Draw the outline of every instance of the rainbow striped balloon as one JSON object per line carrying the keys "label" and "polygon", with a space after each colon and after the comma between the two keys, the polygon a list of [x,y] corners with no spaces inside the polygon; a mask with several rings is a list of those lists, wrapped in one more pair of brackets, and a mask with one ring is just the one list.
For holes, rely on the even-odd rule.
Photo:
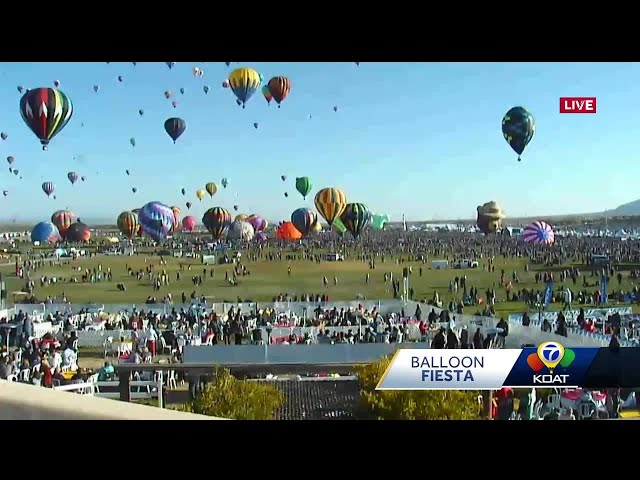
{"label": "rainbow striped balloon", "polygon": [[543,221],[535,221],[523,229],[523,238],[525,242],[537,245],[552,245],[555,241],[555,233],[550,225]]}

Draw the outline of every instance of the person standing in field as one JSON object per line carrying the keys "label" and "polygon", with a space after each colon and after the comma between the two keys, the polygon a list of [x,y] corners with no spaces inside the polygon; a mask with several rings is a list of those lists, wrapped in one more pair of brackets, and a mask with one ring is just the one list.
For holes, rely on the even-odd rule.
{"label": "person standing in field", "polygon": [[289,278],[291,275],[291,266],[288,266],[288,270],[287,270]]}

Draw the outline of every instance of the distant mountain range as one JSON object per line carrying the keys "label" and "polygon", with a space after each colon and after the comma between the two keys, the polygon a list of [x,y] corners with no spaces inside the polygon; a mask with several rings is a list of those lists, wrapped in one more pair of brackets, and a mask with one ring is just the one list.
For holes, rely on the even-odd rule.
{"label": "distant mountain range", "polygon": [[614,209],[605,211],[604,214],[607,216],[636,216],[640,215],[640,199],[621,205]]}

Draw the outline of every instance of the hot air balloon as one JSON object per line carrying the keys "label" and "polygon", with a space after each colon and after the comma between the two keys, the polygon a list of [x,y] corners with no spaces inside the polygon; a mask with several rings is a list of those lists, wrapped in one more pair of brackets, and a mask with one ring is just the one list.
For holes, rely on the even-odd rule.
{"label": "hot air balloon", "polygon": [[316,195],[314,201],[315,206],[318,212],[330,225],[342,214],[347,204],[346,194],[341,189],[330,187],[320,190]]}
{"label": "hot air balloon", "polygon": [[45,194],[50,197],[54,191],[55,189],[55,185],[51,182],[44,182],[41,187]]}
{"label": "hot air balloon", "polygon": [[518,155],[518,161],[521,161],[521,155],[527,146],[531,141],[535,133],[535,121],[533,116],[523,107],[513,107],[504,116],[502,122],[502,128],[503,136],[510,146]]}
{"label": "hot air balloon", "polygon": [[373,214],[372,217],[371,223],[371,227],[376,230],[383,230],[386,222],[390,219],[388,215]]}
{"label": "hot air balloon", "polygon": [[185,90],[184,88],[180,88],[180,90],[179,90],[182,96],[183,94],[184,96]]}
{"label": "hot air balloon", "polygon": [[340,219],[341,218],[336,218],[332,224],[332,230],[342,237],[347,232],[346,228]]}
{"label": "hot air balloon", "polygon": [[291,222],[300,233],[305,236],[312,232],[312,227],[318,220],[316,213],[311,210],[307,208],[297,208],[291,215]]}
{"label": "hot air balloon", "polygon": [[19,85],[18,87],[17,85],[17,88],[18,92],[22,94],[24,90],[24,87]]}
{"label": "hot air balloon", "polygon": [[70,226],[66,233],[65,239],[70,242],[80,243],[81,242],[88,242],[91,236],[91,232],[88,226],[79,220]]}
{"label": "hot air balloon", "polygon": [[233,207],[234,211],[238,211],[239,210],[239,206],[238,205],[234,205]]}
{"label": "hot air balloon", "polygon": [[309,177],[298,177],[295,182],[296,190],[302,195],[305,200],[306,197],[310,192],[312,188],[312,183]]}
{"label": "hot air balloon", "polygon": [[164,92],[164,95],[166,99],[167,99],[171,98],[172,94],[172,92],[168,90]]}
{"label": "hot air balloon", "polygon": [[195,77],[202,77],[204,73],[204,71],[198,67],[193,67],[192,72]]}
{"label": "hot air balloon", "polygon": [[255,214],[251,214],[246,220],[247,222],[251,224],[255,231],[255,232],[259,232],[265,230],[268,224],[269,223],[260,216]]}
{"label": "hot air balloon", "polygon": [[273,98],[268,85],[266,85],[262,87],[262,90],[261,90],[264,97],[268,104],[269,105]]}
{"label": "hot air balloon", "polygon": [[348,203],[340,217],[340,219],[347,230],[351,233],[354,238],[357,238],[369,224],[371,219],[371,215],[366,205],[359,203]]}
{"label": "hot air balloon", "polygon": [[60,81],[59,80],[55,80],[54,83],[54,85],[57,89],[60,85]]}
{"label": "hot air balloon", "polygon": [[164,240],[171,231],[174,223],[174,214],[171,208],[159,202],[150,202],[143,206],[138,215],[139,222],[143,233],[157,242]]}
{"label": "hot air balloon", "polygon": [[49,143],[57,134],[61,132],[71,119],[73,112],[73,106],[71,100],[60,90],[48,88],[36,88],[25,93],[20,101],[20,112],[23,120],[40,141],[45,151]]}
{"label": "hot air balloon", "polygon": [[228,81],[231,89],[244,109],[247,102],[260,86],[261,82],[260,74],[255,70],[251,68],[240,68],[231,72]]}
{"label": "hot air balloon", "polygon": [[129,140],[129,142],[133,148],[134,147],[136,146],[136,139],[132,137]]}
{"label": "hot air balloon", "polygon": [[186,204],[185,204],[188,210],[189,209],[190,209],[192,205],[192,203],[190,202],[186,202]]}
{"label": "hot air balloon", "polygon": [[19,171],[18,169],[14,169],[13,172],[15,176],[18,176],[19,175]]}
{"label": "hot air balloon", "polygon": [[255,233],[254,228],[248,222],[244,221],[234,221],[229,227],[227,237],[231,240],[235,240],[240,241],[247,242],[251,241],[254,237]]}
{"label": "hot air balloon", "polygon": [[94,85],[93,88],[94,92],[97,93],[99,92],[100,88],[100,86],[98,85]]}
{"label": "hot air balloon", "polygon": [[222,178],[221,183],[223,187],[224,188],[226,189],[229,183],[228,179],[225,177],[226,178]]}
{"label": "hot air balloon", "polygon": [[229,67],[231,64],[231,62],[225,62],[226,67]]}
{"label": "hot air balloon", "polygon": [[214,182],[210,182],[206,184],[205,187],[206,192],[211,196],[209,197],[213,197],[217,191],[217,187],[215,183]]}
{"label": "hot air balloon", "polygon": [[58,230],[54,224],[50,222],[40,222],[33,227],[31,231],[31,238],[32,242],[47,243],[52,244],[57,242],[61,240]]}
{"label": "hot air balloon", "polygon": [[337,112],[338,110],[338,106],[334,106],[333,109],[334,112]]}
{"label": "hot air balloon", "polygon": [[286,191],[284,194],[285,199],[286,198],[288,198],[288,194]]}
{"label": "hot air balloon", "polygon": [[69,172],[67,175],[67,177],[71,183],[72,185],[76,183],[79,178],[79,175],[75,172]]}
{"label": "hot air balloon", "polygon": [[289,94],[291,90],[291,84],[290,80],[286,77],[278,76],[280,77],[273,77],[268,83],[269,92],[270,91],[274,101],[278,104],[279,109],[281,104]]}
{"label": "hot air balloon", "polygon": [[552,245],[555,241],[555,233],[550,225],[543,221],[536,221],[526,226],[523,230],[523,241],[536,245]]}
{"label": "hot air balloon", "polygon": [[502,229],[502,223],[505,217],[505,215],[502,209],[497,202],[491,201],[477,207],[477,225],[480,231],[486,235],[495,233]]}
{"label": "hot air balloon", "polygon": [[136,187],[132,187],[132,191],[134,194],[137,193],[137,189]]}
{"label": "hot air balloon", "polygon": [[138,233],[140,226],[137,214],[129,211],[124,211],[118,216],[117,221],[117,226],[120,232],[126,237],[130,239],[135,238]]}
{"label": "hot air balloon", "polygon": [[2,140],[6,140],[8,138],[8,134],[4,132],[0,132],[0,137]]}
{"label": "hot air balloon", "polygon": [[3,190],[2,192],[4,197],[8,196],[9,193],[8,190]]}
{"label": "hot air balloon", "polygon": [[[230,87],[228,80],[224,80],[222,83],[222,87],[226,89]],[[238,101],[241,106],[241,102],[238,100],[235,101],[238,103]]]}
{"label": "hot air balloon", "polygon": [[322,226],[319,220],[318,220],[312,225],[311,229],[311,233],[320,233],[322,230]]}
{"label": "hot air balloon", "polygon": [[196,191],[196,196],[201,202],[204,197],[205,197],[207,192],[203,189],[200,189]]}
{"label": "hot air balloon", "polygon": [[181,190],[182,195],[186,195],[186,190],[187,189],[183,188]]}
{"label": "hot air balloon", "polygon": [[244,214],[238,214],[234,219],[234,221],[247,221],[248,219],[248,215]]}
{"label": "hot air balloon", "polygon": [[128,175],[129,177],[130,173],[130,170],[126,169],[128,170],[125,170],[126,175]]}
{"label": "hot air balloon", "polygon": [[299,240],[302,238],[302,235],[291,222],[281,222],[276,231],[276,238],[280,240],[286,240],[290,241]]}
{"label": "hot air balloon", "polygon": [[66,238],[66,233],[71,225],[77,220],[77,216],[73,212],[66,210],[59,210],[54,212],[51,218],[51,222],[56,226],[62,238]]}
{"label": "hot air balloon", "polygon": [[255,123],[253,123],[254,128],[257,129],[258,129],[259,125],[256,121]]}
{"label": "hot air balloon", "polygon": [[176,62],[165,62],[166,66],[167,65],[170,70],[175,66]]}
{"label": "hot air balloon", "polygon": [[85,176],[81,176],[81,180],[83,183],[86,179]]}
{"label": "hot air balloon", "polygon": [[172,101],[172,106],[173,108],[177,108],[178,104],[178,102],[176,101]]}
{"label": "hot air balloon", "polygon": [[141,208],[137,208],[130,210],[137,215],[139,215],[139,214],[141,210]]}
{"label": "hot air balloon", "polygon": [[7,159],[7,163],[8,161],[9,165],[12,165],[15,161],[15,157],[13,156],[8,156]]}
{"label": "hot air balloon", "polygon": [[254,238],[257,242],[259,242],[263,243],[268,241],[268,239],[267,235],[263,232],[257,232]]}
{"label": "hot air balloon", "polygon": [[210,89],[210,87],[206,85],[204,87],[203,85],[203,90],[205,94],[209,94],[208,93]]}
{"label": "hot air balloon", "polygon": [[173,213],[174,217],[174,221],[172,229],[172,233],[176,234],[179,230],[181,225],[180,221],[181,219],[181,210],[180,208],[176,206],[172,206],[171,209]]}
{"label": "hot air balloon", "polygon": [[138,112],[139,115],[142,116],[144,115],[144,111],[143,109],[139,109]]}
{"label": "hot air balloon", "polygon": [[189,216],[184,217],[182,221],[182,225],[183,229],[187,232],[193,232],[195,228],[196,224],[196,220],[194,216],[189,215]]}
{"label": "hot air balloon", "polygon": [[283,182],[285,182],[287,178],[287,176],[285,175],[281,175],[281,177],[280,177]]}
{"label": "hot air balloon", "polygon": [[164,122],[164,127],[168,135],[172,138],[175,143],[179,137],[183,134],[186,129],[186,123],[183,119],[179,118],[169,118]]}
{"label": "hot air balloon", "polygon": [[214,207],[205,212],[202,218],[202,222],[207,229],[213,236],[215,238],[222,238],[231,224],[231,215],[228,211],[221,207]]}

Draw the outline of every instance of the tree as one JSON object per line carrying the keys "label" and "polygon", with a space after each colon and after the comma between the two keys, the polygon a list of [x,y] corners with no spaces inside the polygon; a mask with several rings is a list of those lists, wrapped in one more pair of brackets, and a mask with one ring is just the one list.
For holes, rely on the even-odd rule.
{"label": "tree", "polygon": [[386,357],[377,362],[358,368],[357,372],[361,387],[361,398],[362,406],[370,415],[380,420],[471,420],[480,418],[480,406],[478,400],[479,392],[469,391],[444,390],[440,391],[376,391],[375,387],[386,370],[390,362],[390,358]]}
{"label": "tree", "polygon": [[240,381],[231,375],[228,369],[216,369],[214,381],[206,384],[195,400],[185,405],[182,410],[198,414],[236,420],[272,420],[283,402],[283,394],[274,387],[263,382]]}

